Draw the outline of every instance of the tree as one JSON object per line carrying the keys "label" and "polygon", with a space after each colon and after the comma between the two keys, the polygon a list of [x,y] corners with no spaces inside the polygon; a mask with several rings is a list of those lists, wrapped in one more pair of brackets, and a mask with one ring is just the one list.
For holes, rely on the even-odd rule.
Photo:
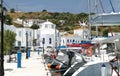
{"label": "tree", "polygon": [[34,30],[39,28],[40,27],[36,24],[34,24],[29,28],[32,28]]}
{"label": "tree", "polygon": [[103,30],[103,36],[108,36],[108,34],[109,30],[107,28]]}
{"label": "tree", "polygon": [[47,10],[45,9],[43,10],[41,11],[43,12],[47,12]]}
{"label": "tree", "polygon": [[69,27],[65,27],[64,30],[66,31],[70,31],[70,28]]}
{"label": "tree", "polygon": [[10,10],[11,13],[15,13],[15,9],[13,8],[11,9]]}
{"label": "tree", "polygon": [[16,35],[17,34],[9,30],[6,30],[4,36],[4,46],[5,46],[4,50],[6,54],[8,51],[8,50],[13,49],[15,40]]}
{"label": "tree", "polygon": [[12,25],[12,17],[11,19],[10,15],[6,14],[8,15],[5,15],[5,24],[10,25]]}

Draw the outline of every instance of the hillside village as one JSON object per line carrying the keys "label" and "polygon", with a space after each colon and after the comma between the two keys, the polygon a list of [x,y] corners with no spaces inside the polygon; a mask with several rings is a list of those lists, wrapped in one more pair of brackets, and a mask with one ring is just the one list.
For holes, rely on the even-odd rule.
{"label": "hillside village", "polygon": [[[70,0],[72,1],[57,1],[49,2],[44,0],[42,1],[38,0],[31,2],[33,1],[15,0],[14,2],[5,0],[1,0],[1,9],[0,17],[1,15],[0,22],[0,40],[0,76],[35,76],[33,75],[40,76],[95,76],[120,76],[120,39],[120,12],[115,11],[117,8],[114,9],[113,4],[118,3],[111,0],[107,1],[98,0],[90,0],[86,1],[84,0],[76,1]],[[109,2],[112,9],[112,13],[107,2]],[[50,12],[46,10],[55,11],[60,11],[58,12]],[[7,10],[7,8],[11,8],[14,5],[14,8]],[[68,12],[62,12],[64,11],[70,11]],[[35,12],[30,12],[30,10],[33,11]],[[41,9],[45,9],[41,11]]]}
{"label": "hillside village", "polygon": [[[49,21],[44,21],[33,19],[28,20],[29,22],[30,23],[22,22],[22,20],[21,19],[17,19],[15,22],[19,24],[23,23],[24,24],[24,27],[16,27],[12,25],[11,26],[5,25],[6,29],[5,27],[5,30],[10,30],[16,33],[16,39],[15,46],[19,48],[19,47],[24,48],[26,47],[26,43],[28,43],[29,48],[32,48],[33,51],[33,48],[36,49],[39,47],[43,47],[43,39],[44,41],[44,48],[46,48],[50,46],[55,48],[56,47],[61,46],[59,45],[64,46],[67,44],[65,43],[75,43],[73,42],[78,43],[82,41],[80,40],[84,40],[83,37],[84,39],[82,32],[83,30],[82,29],[78,29],[74,30],[74,35],[70,35],[69,33],[65,32],[61,32],[57,29],[56,28],[57,25]],[[39,29],[33,29],[27,27],[31,27],[34,22],[35,24],[35,20],[38,23]]]}
{"label": "hillside village", "polygon": [[[12,23],[11,25],[7,24],[4,26],[6,27],[5,30],[10,30],[16,33],[15,46],[17,48],[21,47],[21,48],[25,49],[26,45],[27,42],[30,49],[34,50],[38,48],[43,48],[43,41],[45,41],[44,46],[44,48],[51,47],[55,48],[59,46],[66,46],[66,44],[71,43],[78,43],[86,41],[89,41],[89,37],[90,33],[88,26],[89,28],[89,26],[87,22],[88,18],[87,20],[88,15],[84,13],[78,14],[81,16],[79,17],[78,18],[76,22],[75,20],[77,19],[72,19],[77,16],[74,14],[66,13],[49,13],[45,11],[40,13],[35,13],[33,14],[32,12],[26,13],[21,12],[13,13],[8,13],[9,17],[8,16],[8,20],[10,16],[12,19]],[[107,28],[109,27],[100,27],[99,29],[99,31],[102,31],[101,34],[99,35],[102,35],[104,31],[103,32],[102,30],[107,29],[105,31],[108,30],[106,33],[108,36],[108,34],[109,30]],[[94,30],[92,32],[95,36],[95,27],[91,28]],[[51,16],[54,15],[56,14],[57,15],[53,17]],[[63,15],[64,16],[59,16],[59,15]],[[103,29],[101,30],[100,28],[102,28]],[[58,14],[59,17],[57,17]],[[86,21],[86,22],[84,21],[85,19]],[[35,15],[37,14],[38,16]],[[43,16],[46,15],[45,17]],[[65,16],[67,17],[62,17]],[[25,34],[28,33],[27,35]],[[115,28],[114,26],[113,28]],[[27,40],[28,38],[28,42]],[[45,18],[42,18],[43,17]],[[116,30],[117,32],[117,29]]]}
{"label": "hillside village", "polygon": [[[15,12],[13,13],[9,12],[8,14],[12,19],[12,23],[15,25],[13,26],[19,27],[23,27],[23,24],[17,24],[13,22],[13,21],[15,21],[20,18],[22,20],[24,20],[24,22],[29,23],[28,21],[32,20],[33,19],[41,21],[45,21],[48,20],[57,25],[57,29],[60,31],[66,31],[72,34],[73,34],[73,29],[76,29],[81,28],[79,21],[84,22],[86,22],[88,26],[88,14],[86,13],[73,14],[68,12],[59,13],[57,12],[48,12],[45,10],[41,11],[43,12]],[[107,36],[106,32],[105,34],[106,31],[110,32],[109,27],[98,27],[100,37],[101,36],[105,36],[103,35]],[[111,31],[115,32],[119,32],[119,28],[116,26],[114,26],[110,28],[113,30]],[[91,29],[91,34],[94,35],[95,35],[96,27],[93,27],[95,26],[91,27],[92,31]],[[95,13],[91,13],[91,15],[93,14]]]}

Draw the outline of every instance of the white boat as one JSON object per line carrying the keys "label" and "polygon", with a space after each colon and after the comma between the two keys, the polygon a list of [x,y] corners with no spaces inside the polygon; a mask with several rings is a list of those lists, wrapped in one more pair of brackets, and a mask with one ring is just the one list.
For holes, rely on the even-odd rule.
{"label": "white boat", "polygon": [[[96,54],[93,54],[92,57],[88,57],[80,54],[81,53],[78,53],[75,51],[74,50],[76,58],[74,63],[64,72],[63,76],[89,76],[87,75],[92,76],[111,76],[111,72],[112,74],[111,70],[112,72],[111,66],[109,62],[111,60],[117,55],[115,54],[119,52],[112,51],[114,52],[107,53],[106,50],[100,50],[100,56],[96,56]],[[119,46],[118,44],[116,45],[116,43],[120,42],[119,41],[115,41],[120,38],[120,36],[113,36],[115,37],[101,38],[102,39],[98,38],[94,39],[93,42],[93,43],[97,43],[101,44],[101,48],[103,48],[103,44],[109,43],[113,43],[115,44],[114,46],[118,46],[117,47],[119,50]],[[112,76],[117,76],[115,72],[113,70],[113,74]],[[120,62],[117,62],[117,65],[119,68]],[[104,46],[105,49],[107,46]],[[87,62],[84,62],[85,60]],[[104,70],[106,71],[101,71]],[[84,58],[84,61],[83,60]]]}

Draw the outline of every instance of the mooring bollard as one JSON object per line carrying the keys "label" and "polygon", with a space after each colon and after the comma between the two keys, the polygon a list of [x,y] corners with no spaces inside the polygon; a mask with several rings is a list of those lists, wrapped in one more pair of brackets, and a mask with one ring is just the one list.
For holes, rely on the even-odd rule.
{"label": "mooring bollard", "polygon": [[28,57],[30,57],[30,49],[28,49],[27,53],[28,51]]}
{"label": "mooring bollard", "polygon": [[40,53],[40,49],[36,50],[38,51],[38,56]]}
{"label": "mooring bollard", "polygon": [[21,52],[17,52],[17,68],[21,68]]}
{"label": "mooring bollard", "polygon": [[101,76],[107,76],[106,66],[103,64],[101,67]]}

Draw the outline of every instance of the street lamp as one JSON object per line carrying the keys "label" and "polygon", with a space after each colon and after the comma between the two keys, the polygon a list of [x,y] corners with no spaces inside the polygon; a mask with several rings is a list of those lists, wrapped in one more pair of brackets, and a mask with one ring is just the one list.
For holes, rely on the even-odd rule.
{"label": "street lamp", "polygon": [[45,39],[44,37],[42,41],[43,47],[43,56],[44,54],[44,49]]}
{"label": "street lamp", "polygon": [[1,47],[0,52],[0,76],[4,76],[4,14],[3,16],[4,12],[7,12],[3,10],[3,0],[0,0],[0,10],[1,24],[1,44],[0,49]]}
{"label": "street lamp", "polygon": [[26,31],[26,59],[28,59],[28,33]]}

